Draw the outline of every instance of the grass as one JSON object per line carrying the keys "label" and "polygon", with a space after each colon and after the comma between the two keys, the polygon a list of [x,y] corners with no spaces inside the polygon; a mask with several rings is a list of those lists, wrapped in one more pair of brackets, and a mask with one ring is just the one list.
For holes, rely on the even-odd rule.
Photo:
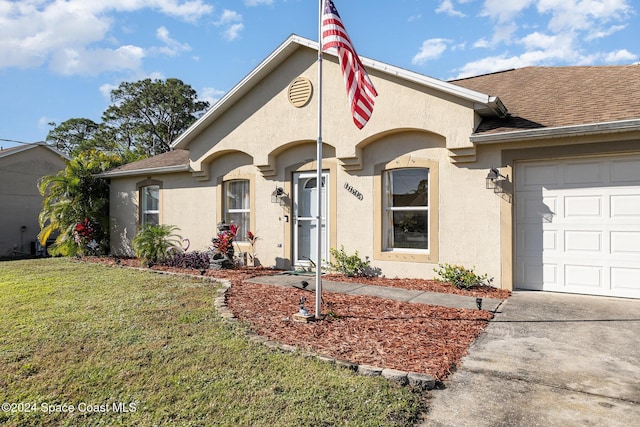
{"label": "grass", "polygon": [[213,307],[216,285],[199,280],[76,262],[57,259],[0,262],[0,403],[14,403],[0,411],[0,424],[11,426],[153,426],[157,425],[192,426],[404,426],[413,424],[424,409],[422,396],[378,378],[363,377],[298,354],[281,354],[246,339],[239,328],[223,321]]}

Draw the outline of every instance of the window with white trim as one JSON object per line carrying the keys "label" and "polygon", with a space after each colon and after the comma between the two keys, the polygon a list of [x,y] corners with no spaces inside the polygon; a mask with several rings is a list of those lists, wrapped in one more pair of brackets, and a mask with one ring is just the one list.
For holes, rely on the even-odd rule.
{"label": "window with white trim", "polygon": [[140,188],[141,208],[141,225],[152,224],[159,224],[159,199],[160,187],[157,185],[149,185]]}
{"label": "window with white trim", "polygon": [[250,229],[250,180],[246,179],[237,179],[224,182],[224,219],[227,224],[236,224],[238,227],[236,241],[246,241],[247,237],[247,233]]}
{"label": "window with white trim", "polygon": [[429,248],[429,168],[404,168],[384,171],[384,185],[383,242],[383,250],[390,251],[428,252]]}

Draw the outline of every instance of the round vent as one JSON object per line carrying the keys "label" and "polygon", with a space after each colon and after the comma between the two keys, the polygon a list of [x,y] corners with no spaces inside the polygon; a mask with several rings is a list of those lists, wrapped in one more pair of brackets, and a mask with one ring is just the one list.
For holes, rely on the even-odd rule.
{"label": "round vent", "polygon": [[289,87],[288,94],[289,101],[294,107],[299,108],[303,107],[310,101],[312,94],[312,85],[310,80],[304,77],[298,77],[291,83]]}

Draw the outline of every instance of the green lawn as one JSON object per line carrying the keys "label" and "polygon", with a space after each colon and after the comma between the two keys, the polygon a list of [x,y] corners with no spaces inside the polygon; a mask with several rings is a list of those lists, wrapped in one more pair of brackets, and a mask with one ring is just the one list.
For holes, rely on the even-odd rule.
{"label": "green lawn", "polygon": [[91,426],[95,425],[154,426],[360,426],[411,425],[424,409],[421,396],[377,378],[363,377],[301,355],[277,353],[247,340],[239,327],[224,323],[213,307],[216,285],[198,280],[57,259],[0,262],[0,405],[0,424],[10,426]]}

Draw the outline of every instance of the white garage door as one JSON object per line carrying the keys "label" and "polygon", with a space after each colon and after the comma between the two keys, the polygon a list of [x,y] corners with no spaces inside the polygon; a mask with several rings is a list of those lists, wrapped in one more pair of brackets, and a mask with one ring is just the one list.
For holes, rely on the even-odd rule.
{"label": "white garage door", "polygon": [[514,180],[516,184],[515,204],[516,216],[516,288],[625,297],[640,298],[640,156],[620,156],[544,162],[524,162],[516,164]]}

